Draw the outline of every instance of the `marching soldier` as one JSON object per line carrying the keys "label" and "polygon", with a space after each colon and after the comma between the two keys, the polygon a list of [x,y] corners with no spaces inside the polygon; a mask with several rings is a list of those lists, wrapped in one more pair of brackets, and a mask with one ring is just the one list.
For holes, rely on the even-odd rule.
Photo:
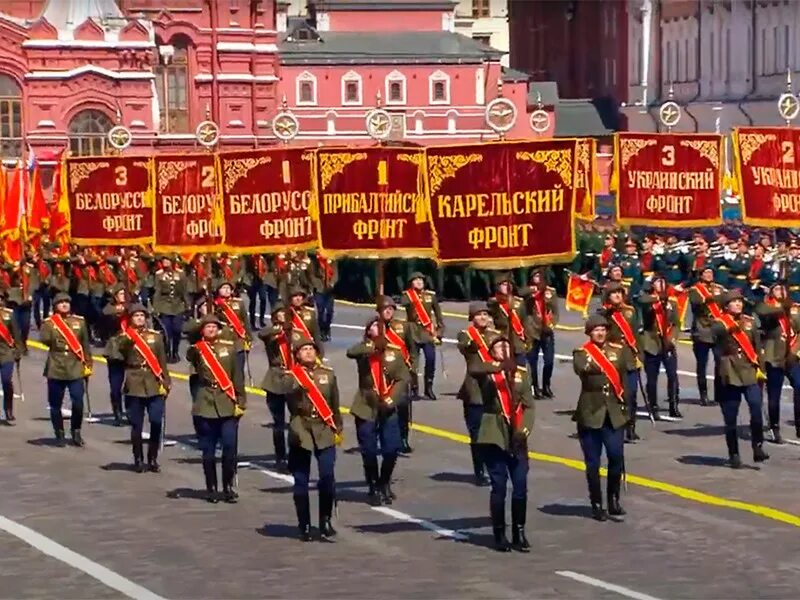
{"label": "marching soldier", "polygon": [[641,373],[641,359],[640,346],[638,338],[639,326],[636,310],[631,306],[624,303],[625,294],[624,289],[620,284],[613,283],[606,286],[603,290],[602,307],[598,310],[598,314],[606,319],[607,323],[606,339],[611,343],[619,345],[630,355],[626,357],[627,368],[624,373],[625,381],[625,403],[628,419],[625,436],[627,441],[634,442],[640,439],[636,431],[637,395]]}
{"label": "marching soldier", "polygon": [[629,238],[625,241],[624,248],[624,253],[619,257],[618,262],[622,272],[622,281],[627,290],[629,297],[633,298],[637,297],[641,290],[643,280],[641,264],[638,257],[636,243],[633,238]]}
{"label": "marching soldier", "polygon": [[[391,343],[386,335],[381,317],[377,314],[368,321],[363,340],[347,350],[347,357],[357,361],[358,387],[351,410],[355,418],[356,431],[369,493],[370,504],[377,507],[381,504],[391,505],[395,496],[391,488],[391,480],[400,448],[400,431],[397,408],[407,401],[410,372],[403,356],[402,349]],[[378,461],[379,452],[383,457],[379,468]]]}
{"label": "marching soldier", "polygon": [[[247,357],[250,351],[252,340],[252,334],[243,303],[240,299],[233,296],[234,286],[232,282],[219,280],[217,286],[217,297],[214,303],[215,309],[223,324],[223,329],[220,335],[220,339],[226,339],[233,342],[235,352],[241,368],[244,373],[246,366],[249,362]],[[247,371],[249,376],[249,367]]]}
{"label": "marching soldier", "polygon": [[[186,337],[187,343],[191,346],[202,340],[201,322],[203,317],[208,313],[209,305],[206,299],[201,297],[195,302],[191,317],[183,325],[182,332]],[[199,377],[190,362],[189,367],[189,383],[190,397],[194,403],[199,387]]]}
{"label": "marching soldier", "polygon": [[[50,297],[48,293],[49,279],[51,272],[50,262],[46,258],[50,253],[45,249],[42,255],[34,254],[34,267],[37,272],[38,287],[34,290],[32,306],[33,317],[37,330],[41,328],[42,321],[48,317],[50,312]],[[43,242],[43,247],[46,247]]]}
{"label": "marching soldier", "polygon": [[243,282],[247,289],[248,301],[248,313],[251,329],[256,330],[256,314],[258,314],[258,327],[265,328],[265,317],[267,314],[267,288],[265,282],[269,270],[269,266],[265,257],[259,253],[246,258],[245,272],[243,278]]}
{"label": "marching soldier", "polygon": [[[528,440],[534,424],[534,408],[530,381],[526,367],[518,365],[511,351],[511,344],[507,338],[499,336],[492,340],[488,348],[492,363],[473,361],[468,372],[479,380],[483,401],[483,413],[478,434],[478,439],[491,484],[490,501],[490,510],[496,551],[506,552],[513,548],[521,552],[528,552],[530,547],[525,531],[527,508]],[[508,542],[506,535],[505,502],[507,485],[510,478],[512,486],[511,510],[512,522],[512,543]]]}
{"label": "marching soldier", "polygon": [[61,257],[54,260],[51,274],[48,280],[48,297],[52,307],[55,296],[59,294],[69,294],[71,286],[71,280],[68,272],[69,258]]}
{"label": "marching soldier", "polygon": [[323,341],[331,341],[331,329],[334,313],[334,300],[333,291],[338,279],[338,266],[336,262],[326,258],[318,253],[316,257],[317,261],[315,268],[311,269],[311,279],[317,311],[317,315],[322,338]]}
{"label": "marching soldier", "polygon": [[501,335],[499,331],[489,326],[491,318],[486,303],[474,302],[469,305],[470,326],[458,334],[458,348],[466,362],[467,370],[457,396],[463,403],[463,414],[470,441],[471,456],[476,485],[482,487],[488,485],[483,458],[478,441],[478,436],[483,415],[483,400],[479,379],[471,373],[477,373],[481,366],[486,367],[495,361],[488,350],[492,341]]}
{"label": "marching soldier", "polygon": [[411,349],[413,368],[411,378],[411,390],[412,400],[418,398],[419,351],[421,350],[425,357],[424,378],[424,396],[430,400],[437,400],[433,388],[436,362],[435,347],[440,344],[445,329],[443,317],[435,292],[425,289],[425,279],[423,273],[413,272],[408,280],[408,288],[404,291],[402,305],[406,312],[408,321],[411,325],[414,344]]}
{"label": "marching soldier", "polygon": [[12,285],[8,295],[8,302],[13,308],[14,315],[19,328],[23,344],[23,348],[27,349],[27,343],[30,331],[33,297],[39,287],[39,272],[34,267],[34,262],[31,256],[27,254],[12,277]]}
{"label": "marching soldier", "polygon": [[168,363],[173,364],[179,362],[179,351],[184,315],[187,309],[187,292],[185,275],[174,267],[171,257],[162,257],[161,262],[161,268],[156,271],[154,280],[155,290],[152,303],[154,314],[164,331],[167,356]]}
{"label": "marching soldier", "polygon": [[692,308],[693,320],[691,327],[692,348],[696,361],[696,374],[701,406],[706,406],[711,402],[708,395],[707,375],[707,369],[709,354],[713,354],[714,360],[714,401],[718,401],[720,397],[719,382],[719,372],[720,360],[715,346],[712,328],[713,322],[723,314],[718,302],[720,287],[714,283],[714,270],[710,263],[704,263],[699,269],[699,281],[689,289],[689,300]]}
{"label": "marching soldier", "polygon": [[125,335],[129,322],[129,316],[127,308],[129,298],[125,288],[118,284],[112,290],[112,300],[103,308],[103,319],[101,323],[101,338],[106,341],[103,355],[106,359],[111,404],[114,421],[114,425],[118,427],[123,424],[123,385],[126,375],[124,358],[119,351],[120,338]]}
{"label": "marching soldier", "polygon": [[731,467],[738,470],[742,465],[738,446],[737,421],[741,398],[743,395],[750,411],[750,430],[754,461],[762,462],[770,458],[763,448],[762,392],[759,384],[764,378],[762,360],[759,355],[759,347],[757,331],[753,318],[743,314],[744,301],[742,293],[738,290],[732,290],[722,294],[721,301],[724,312],[712,325],[712,331],[720,358],[720,382],[721,396],[719,400],[725,426],[725,435]]}
{"label": "marching soldier", "polygon": [[[532,346],[527,355],[527,359],[533,384],[533,399],[550,398],[554,397],[551,387],[551,380],[554,367],[555,350],[554,333],[558,320],[558,310],[556,290],[546,285],[545,271],[541,269],[535,269],[531,275],[528,293],[524,295],[527,304],[525,312],[526,337],[531,340]],[[542,387],[539,387],[538,366],[540,352],[543,358]]]}
{"label": "marching soldier", "polygon": [[490,297],[487,304],[495,326],[503,336],[510,341],[513,354],[518,365],[522,366],[526,365],[526,355],[531,346],[531,342],[526,334],[524,324],[527,318],[524,300],[513,294],[513,281],[510,273],[501,273],[495,277],[496,292],[494,297]]}
{"label": "marching soldier", "polygon": [[663,253],[658,261],[658,272],[664,279],[668,286],[676,286],[682,283],[684,279],[684,269],[685,247],[683,243],[679,242],[675,234],[670,232],[666,237],[666,243]]}
{"label": "marching soldier", "polygon": [[[409,383],[414,374],[412,352],[414,341],[412,327],[408,322],[395,319],[396,305],[393,299],[389,296],[379,296],[376,307],[379,316],[383,322],[383,334],[389,344],[397,349],[404,363],[409,370]],[[408,400],[397,403],[400,437],[400,453],[408,455],[414,451],[409,443],[410,426],[412,419],[414,397],[409,391],[411,385],[407,385],[405,396]]]}
{"label": "marching soldier", "polygon": [[796,241],[792,241],[788,251],[788,256],[786,268],[786,281],[791,299],[795,303],[800,303],[800,244]]}
{"label": "marching soldier", "polygon": [[215,503],[219,502],[216,460],[215,454],[218,443],[222,445],[222,473],[223,501],[235,504],[239,499],[234,487],[237,462],[239,421],[246,408],[246,397],[243,372],[236,358],[232,341],[218,339],[223,324],[212,312],[204,316],[200,322],[200,341],[190,346],[186,355],[197,376],[198,386],[192,409],[192,413],[201,452],[208,502]]}
{"label": "marching soldier", "polygon": [[266,391],[266,402],[272,418],[273,428],[272,434],[276,460],[276,468],[280,471],[285,470],[287,454],[286,443],[286,428],[287,388],[284,376],[294,363],[291,345],[292,341],[292,325],[287,316],[287,310],[282,300],[277,300],[272,306],[271,325],[259,331],[258,337],[264,342],[268,361],[269,368],[262,381],[261,387]]}
{"label": "marching soldier", "polygon": [[81,431],[83,416],[85,387],[92,372],[93,361],[91,352],[88,328],[85,319],[81,316],[72,314],[70,299],[67,294],[60,293],[54,299],[54,314],[44,322],[40,334],[40,340],[49,350],[44,373],[47,380],[48,403],[50,408],[50,416],[58,446],[65,447],[65,441],[63,419],[61,411],[64,394],[68,389],[71,400],[71,438],[74,445],[80,447],[84,446]]}
{"label": "marching soldier", "polygon": [[641,337],[645,371],[647,380],[646,384],[647,400],[655,420],[660,420],[657,394],[659,373],[662,363],[666,371],[669,409],[669,416],[673,418],[683,418],[678,408],[679,396],[677,369],[676,334],[678,327],[677,309],[673,300],[668,297],[665,279],[658,275],[650,284],[651,291],[640,296],[639,301],[642,308],[642,319],[643,329]]}
{"label": "marching soldier", "polygon": [[14,398],[13,375],[14,367],[21,359],[24,347],[19,327],[11,309],[4,307],[4,298],[0,295],[0,380],[2,384],[4,421],[10,424],[16,420],[14,413]]}
{"label": "marching soldier", "polygon": [[320,357],[324,356],[324,348],[322,342],[315,308],[307,303],[308,297],[306,290],[298,286],[289,289],[290,305],[287,316],[291,322],[293,330],[297,332],[300,336],[314,341],[316,345],[318,353]]}
{"label": "marching soldier", "polygon": [[770,427],[773,434],[773,441],[778,444],[784,443],[780,431],[780,398],[784,378],[788,378],[793,390],[794,408],[796,431],[800,433],[800,390],[800,367],[796,353],[798,349],[798,331],[800,331],[800,306],[794,304],[788,296],[785,286],[781,284],[775,284],[770,289],[767,298],[755,308],[760,322],[763,360],[766,366],[766,386]]}
{"label": "marching soldier", "polygon": [[150,425],[150,435],[148,443],[147,468],[150,472],[156,473],[160,472],[158,457],[161,441],[165,409],[165,401],[171,386],[170,376],[167,369],[165,344],[161,333],[146,327],[147,310],[142,304],[133,304],[128,310],[130,325],[119,339],[118,352],[123,357],[125,372],[124,389],[131,428],[131,438],[134,460],[134,469],[138,474],[145,471],[142,437],[144,415],[147,410]]}
{"label": "marching soldier", "polygon": [[279,293],[281,298],[287,298],[293,289],[300,288],[307,290],[312,290],[311,271],[310,267],[311,262],[306,253],[301,251],[290,251],[288,255],[278,255],[276,262],[278,266],[278,285]]}
{"label": "marching soldier", "polygon": [[312,455],[316,457],[319,474],[318,482],[319,498],[319,527],[321,538],[326,541],[337,535],[331,523],[335,494],[335,474],[336,446],[341,444],[343,427],[339,405],[339,391],[336,377],[332,369],[318,362],[319,350],[315,341],[309,338],[300,338],[293,344],[294,364],[286,378],[289,386],[288,403],[291,418],[289,426],[289,466],[294,479],[293,492],[301,541],[311,541],[309,496],[308,491]]}
{"label": "marching soldier", "polygon": [[751,265],[751,258],[749,252],[749,248],[746,241],[740,239],[737,244],[735,255],[727,260],[729,280],[729,288],[733,290],[737,290],[744,294],[748,286],[748,277],[750,273]]}
{"label": "marching soldier", "polygon": [[[625,408],[627,374],[630,370],[629,362],[631,355],[625,352],[623,346],[607,340],[608,323],[602,315],[593,315],[587,319],[584,329],[590,340],[573,351],[573,369],[581,380],[581,390],[573,419],[577,425],[577,433],[586,466],[586,476],[593,516],[597,521],[606,521],[609,515],[620,517],[626,514],[619,501],[624,461],[623,427],[631,420]],[[607,499],[608,513],[604,510],[599,470],[604,447],[608,461],[607,474]]]}

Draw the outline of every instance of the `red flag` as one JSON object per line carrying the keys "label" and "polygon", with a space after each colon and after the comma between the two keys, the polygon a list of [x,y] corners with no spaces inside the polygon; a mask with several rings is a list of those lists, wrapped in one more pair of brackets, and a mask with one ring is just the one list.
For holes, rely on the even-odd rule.
{"label": "red flag", "polygon": [[51,240],[60,243],[64,248],[68,243],[68,239],[70,223],[69,206],[63,179],[66,173],[64,166],[63,151],[59,155],[57,165],[54,171],[53,184],[53,196],[50,210],[49,223],[49,231]]}
{"label": "red flag", "polygon": [[38,162],[34,167],[31,177],[30,187],[25,211],[28,229],[28,234],[38,234],[42,232],[47,223],[48,219],[47,208],[44,193],[41,182],[40,168]]}
{"label": "red flag", "polygon": [[22,246],[24,233],[23,212],[24,208],[23,203],[27,189],[27,172],[20,161],[12,176],[11,182],[8,186],[3,202],[3,212],[0,224],[0,237],[3,241],[3,250],[7,259],[11,262],[19,261],[22,256]]}
{"label": "red flag", "polygon": [[566,309],[580,312],[586,317],[589,305],[594,289],[594,285],[592,281],[584,279],[577,275],[573,274],[569,277],[566,296]]}

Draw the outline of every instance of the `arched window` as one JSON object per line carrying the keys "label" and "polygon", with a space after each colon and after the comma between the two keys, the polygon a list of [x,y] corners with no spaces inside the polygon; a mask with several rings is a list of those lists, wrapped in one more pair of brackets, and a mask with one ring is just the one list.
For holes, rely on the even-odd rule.
{"label": "arched window", "polygon": [[159,131],[163,133],[189,133],[191,128],[190,123],[188,95],[189,65],[189,44],[184,40],[178,39],[173,41],[171,45],[159,45],[160,62],[156,70],[156,84],[159,102],[159,110],[160,116]]}
{"label": "arched window", "polygon": [[104,112],[89,109],[78,113],[71,121],[69,127],[70,150],[74,156],[82,156],[101,155],[105,154],[108,144],[107,134],[114,126],[110,118]]}
{"label": "arched window", "polygon": [[21,89],[14,79],[8,76],[0,74],[0,158],[18,158],[22,156],[22,94]]}

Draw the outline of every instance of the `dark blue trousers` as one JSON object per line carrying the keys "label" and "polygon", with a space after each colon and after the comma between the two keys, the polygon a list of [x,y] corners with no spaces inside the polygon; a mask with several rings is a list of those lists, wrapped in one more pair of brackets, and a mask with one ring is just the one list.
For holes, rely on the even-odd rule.
{"label": "dark blue trousers", "polygon": [[31,310],[32,308],[30,303],[26,303],[21,305],[15,305],[13,309],[13,317],[20,331],[23,344],[27,344],[31,326]]}
{"label": "dark blue trousers", "polygon": [[168,315],[162,314],[159,318],[163,326],[167,352],[177,357],[182,334],[182,330],[184,318],[182,314],[176,315]]}
{"label": "dark blue trousers", "polygon": [[197,374],[189,375],[189,383],[190,397],[193,403],[200,387],[199,377]]}
{"label": "dark blue trousers", "polygon": [[266,285],[265,284],[266,293],[268,301],[270,306],[270,311],[272,308],[275,304],[279,298],[278,288]]}
{"label": "dark blue trousers", "polygon": [[258,325],[263,327],[265,316],[269,314],[267,308],[267,290],[265,285],[259,279],[249,286],[247,293],[248,295],[248,312],[251,326],[254,330],[256,327],[256,315],[259,315]]}
{"label": "dark blue trousers", "polygon": [[623,428],[614,429],[607,416],[602,427],[598,429],[594,429],[578,426],[577,433],[586,466],[587,479],[591,477],[599,478],[599,472],[603,449],[605,448],[608,464],[608,476],[618,475],[622,473],[624,465],[624,441]]}
{"label": "dark blue trousers", "polygon": [[134,456],[141,458],[141,449],[145,410],[147,413],[150,425],[150,435],[148,447],[148,459],[156,459],[160,445],[165,408],[165,400],[164,396],[143,397],[127,395],[126,400],[128,418],[131,425],[131,440],[134,451]]}
{"label": "dark blue trousers", "polygon": [[14,361],[4,363],[0,364],[0,381],[2,382],[3,400],[3,408],[6,419],[11,414],[13,414],[13,398],[14,394],[13,381],[13,374],[15,363]]}
{"label": "dark blue trousers", "polygon": [[551,382],[554,366],[555,350],[554,335],[544,335],[538,340],[534,340],[531,350],[527,353],[527,360],[530,370],[533,385],[538,388],[539,384],[538,372],[539,354],[541,353],[543,359],[542,382],[543,387],[549,387]]}
{"label": "dark blue trousers", "polygon": [[336,449],[334,445],[323,449],[316,449],[312,452],[304,449],[298,445],[292,445],[289,449],[288,465],[294,479],[293,492],[295,497],[308,495],[312,454],[316,457],[319,474],[318,485],[318,491],[334,495],[335,490],[335,480],[334,471],[336,455]]}
{"label": "dark blue trousers", "polygon": [[766,387],[767,391],[769,420],[771,429],[775,429],[780,427],[780,401],[783,382],[785,378],[789,380],[793,391],[793,397],[794,419],[796,427],[800,427],[800,364],[796,363],[787,368],[774,367],[768,364],[766,373],[767,377]]}
{"label": "dark blue trousers", "polygon": [[750,420],[751,442],[753,446],[763,443],[762,391],[758,384],[746,386],[738,386],[723,384],[721,388],[722,395],[719,403],[724,420],[726,443],[730,455],[739,453],[738,443],[737,420],[742,397],[744,397],[750,413]]}
{"label": "dark blue trousers", "polygon": [[112,410],[115,415],[123,411],[122,406],[123,394],[122,390],[125,377],[125,365],[124,361],[114,360],[107,360],[107,369],[110,394],[110,399]]}
{"label": "dark blue trousers", "polygon": [[334,298],[332,292],[320,292],[315,295],[315,302],[317,309],[318,322],[321,332],[329,335],[334,314]]}
{"label": "dark blue trousers", "polygon": [[214,461],[217,446],[222,445],[222,461],[235,460],[237,451],[239,417],[207,418],[198,416],[193,419],[196,429],[199,445],[204,461]]}
{"label": "dark blue trousers", "polygon": [[83,317],[88,320],[91,309],[90,304],[89,295],[77,293],[73,295],[72,300],[71,307],[74,313]]}
{"label": "dark blue trousers", "polygon": [[425,380],[433,381],[435,372],[436,361],[435,346],[433,343],[426,343],[422,344],[414,344],[414,351],[416,355],[417,365],[419,360],[418,356],[420,351],[423,353],[425,362],[424,369],[424,376]]}
{"label": "dark blue trousers", "polygon": [[463,414],[466,426],[470,439],[470,444],[476,444],[479,430],[482,418],[484,412],[482,404],[469,404],[465,403],[463,407]]}
{"label": "dark blue trousers", "polygon": [[668,398],[670,401],[677,400],[678,394],[677,355],[674,349],[672,351],[654,355],[644,352],[644,365],[646,376],[646,385],[647,401],[651,407],[657,406],[658,400],[658,379],[662,363],[666,371],[667,379]]}
{"label": "dark blue trousers", "polygon": [[636,420],[637,402],[637,398],[639,387],[639,382],[640,372],[637,368],[637,370],[627,372],[626,376],[627,380],[627,386],[626,395],[627,393],[626,404],[629,416],[632,420]]}
{"label": "dark blue trousers", "polygon": [[51,422],[55,431],[64,431],[64,426],[61,411],[64,396],[66,391],[69,391],[71,402],[71,430],[80,430],[82,424],[84,404],[85,381],[82,379],[69,380],[47,379],[47,396],[50,412]]}
{"label": "dark blue trousers", "polygon": [[512,500],[527,500],[527,477],[529,469],[527,453],[518,453],[512,454],[493,444],[482,444],[481,449],[483,460],[491,482],[490,501],[490,509],[493,514],[503,514],[505,510],[507,484],[510,478],[512,486]]}
{"label": "dark blue trousers", "polygon": [[386,417],[380,417],[373,421],[355,418],[357,438],[362,457],[377,457],[380,453],[384,458],[396,456],[400,450],[401,440],[398,415],[396,411]]}
{"label": "dark blue trousers", "polygon": [[277,394],[267,391],[266,394],[266,402],[272,418],[273,426],[272,434],[276,460],[285,460],[287,455],[286,452],[286,446],[287,442],[286,437],[287,426],[286,417],[286,409],[287,407],[285,395]]}
{"label": "dark blue trousers", "polygon": [[40,287],[34,292],[33,299],[33,317],[38,330],[41,326],[42,321],[48,317],[50,313],[50,295],[49,295],[46,287]]}
{"label": "dark blue trousers", "polygon": [[714,361],[714,366],[713,373],[714,377],[713,382],[714,400],[718,401],[721,395],[720,389],[719,370],[719,364],[720,362],[718,352],[714,344],[693,340],[692,347],[696,362],[696,373],[698,389],[703,396],[707,396],[708,385],[706,377],[709,358],[709,354],[713,355]]}

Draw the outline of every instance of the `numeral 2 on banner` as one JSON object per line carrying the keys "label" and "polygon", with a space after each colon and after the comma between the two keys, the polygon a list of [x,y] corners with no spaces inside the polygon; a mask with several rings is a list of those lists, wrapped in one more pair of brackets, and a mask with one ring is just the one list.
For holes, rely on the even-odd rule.
{"label": "numeral 2 on banner", "polygon": [[787,140],[781,143],[783,155],[782,162],[785,164],[794,164],[795,158],[794,145],[792,141]]}
{"label": "numeral 2 on banner", "polygon": [[214,182],[215,170],[213,166],[202,166],[201,176],[202,180],[201,187],[206,188],[210,188],[214,187]]}

